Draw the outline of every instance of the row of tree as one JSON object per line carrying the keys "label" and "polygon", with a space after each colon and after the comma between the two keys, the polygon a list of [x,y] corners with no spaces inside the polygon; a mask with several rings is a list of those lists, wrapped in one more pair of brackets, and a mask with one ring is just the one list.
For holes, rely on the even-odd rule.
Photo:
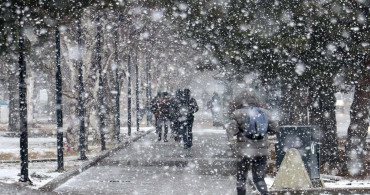
{"label": "row of tree", "polygon": [[[147,74],[152,73],[156,76],[154,83],[164,83],[156,87],[161,90],[170,90],[175,87],[168,82],[174,75],[179,77],[181,71],[176,68],[186,59],[189,63],[199,61],[201,55],[196,53],[195,49],[178,47],[181,43],[172,23],[164,18],[160,9],[149,7],[143,8],[136,3],[124,4],[113,1],[55,1],[51,2],[17,1],[7,1],[0,5],[2,10],[0,19],[1,39],[1,52],[8,61],[15,61],[18,55],[18,74],[16,63],[4,63],[4,67],[12,70],[13,80],[19,75],[19,102],[21,145],[21,181],[29,183],[28,172],[28,143],[26,87],[27,71],[25,58],[31,62],[31,69],[37,69],[49,75],[55,75],[56,114],[57,132],[58,170],[63,171],[63,112],[68,109],[70,114],[77,112],[79,123],[78,131],[80,156],[82,160],[86,159],[87,140],[86,131],[90,125],[90,117],[93,112],[97,112],[99,119],[99,128],[102,150],[105,150],[105,132],[110,131],[114,137],[119,142],[120,134],[120,96],[123,83],[126,78],[128,103],[127,108],[129,132],[131,125],[131,64],[135,64],[136,82],[136,119],[138,125],[139,115],[139,60],[146,66]],[[10,119],[15,118],[17,105],[16,94],[18,90],[14,90],[11,100]],[[147,103],[150,102],[152,80],[149,75],[144,75],[147,79],[145,86],[147,91]],[[113,127],[107,130],[106,118],[107,114],[112,117],[108,120]],[[17,82],[8,83],[9,88],[14,88]],[[14,127],[17,121],[9,123],[10,128]],[[126,73],[124,67],[129,67]],[[155,64],[152,68],[149,63]],[[181,77],[188,76],[182,73]]]}

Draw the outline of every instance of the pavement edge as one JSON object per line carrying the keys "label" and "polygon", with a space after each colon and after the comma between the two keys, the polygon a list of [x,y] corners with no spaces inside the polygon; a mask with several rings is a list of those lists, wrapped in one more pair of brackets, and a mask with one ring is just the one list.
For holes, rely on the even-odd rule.
{"label": "pavement edge", "polygon": [[43,192],[51,192],[64,183],[68,180],[95,165],[100,161],[105,158],[113,154],[117,151],[126,147],[132,142],[134,142],[138,140],[152,132],[154,130],[150,130],[146,131],[136,137],[131,138],[128,140],[113,148],[109,150],[105,151],[97,156],[96,156],[84,163],[80,166],[72,169],[60,175],[49,182],[37,190],[39,190]]}

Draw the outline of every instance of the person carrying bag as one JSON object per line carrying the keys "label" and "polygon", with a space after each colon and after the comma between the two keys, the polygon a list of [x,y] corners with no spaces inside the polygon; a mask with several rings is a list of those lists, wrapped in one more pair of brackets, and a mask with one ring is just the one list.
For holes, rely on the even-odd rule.
{"label": "person carrying bag", "polygon": [[230,145],[237,160],[237,181],[236,186],[238,195],[242,195],[246,194],[246,183],[248,170],[250,166],[252,167],[253,182],[260,193],[264,195],[269,193],[265,181],[264,181],[267,162],[267,156],[269,155],[268,146],[268,138],[267,134],[276,132],[277,128],[277,125],[271,118],[263,103],[254,91],[250,90],[246,90],[239,94],[234,101],[230,103],[229,114],[230,122],[226,125],[226,129]]}

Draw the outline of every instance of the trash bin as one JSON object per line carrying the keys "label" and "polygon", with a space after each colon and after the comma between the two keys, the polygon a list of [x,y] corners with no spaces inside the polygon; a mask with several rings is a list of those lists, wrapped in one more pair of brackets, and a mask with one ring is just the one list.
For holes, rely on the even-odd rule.
{"label": "trash bin", "polygon": [[278,170],[282,162],[284,157],[287,150],[291,148],[295,148],[299,150],[302,159],[305,167],[308,173],[314,187],[321,187],[320,174],[320,155],[319,151],[320,137],[320,128],[316,126],[281,126],[277,135],[277,144],[275,145],[276,159],[276,165]]}

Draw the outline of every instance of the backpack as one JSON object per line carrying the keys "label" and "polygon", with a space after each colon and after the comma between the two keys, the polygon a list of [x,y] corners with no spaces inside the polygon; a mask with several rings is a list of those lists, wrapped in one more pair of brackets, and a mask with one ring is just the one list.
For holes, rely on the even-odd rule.
{"label": "backpack", "polygon": [[156,116],[161,118],[168,117],[170,112],[170,98],[168,97],[162,97],[156,100],[158,101],[156,101],[157,107],[155,115],[156,115]]}
{"label": "backpack", "polygon": [[267,133],[268,125],[268,118],[266,114],[261,108],[257,107],[248,107],[247,110],[245,121],[245,129],[243,133],[244,136],[250,139],[257,140],[263,139]]}

